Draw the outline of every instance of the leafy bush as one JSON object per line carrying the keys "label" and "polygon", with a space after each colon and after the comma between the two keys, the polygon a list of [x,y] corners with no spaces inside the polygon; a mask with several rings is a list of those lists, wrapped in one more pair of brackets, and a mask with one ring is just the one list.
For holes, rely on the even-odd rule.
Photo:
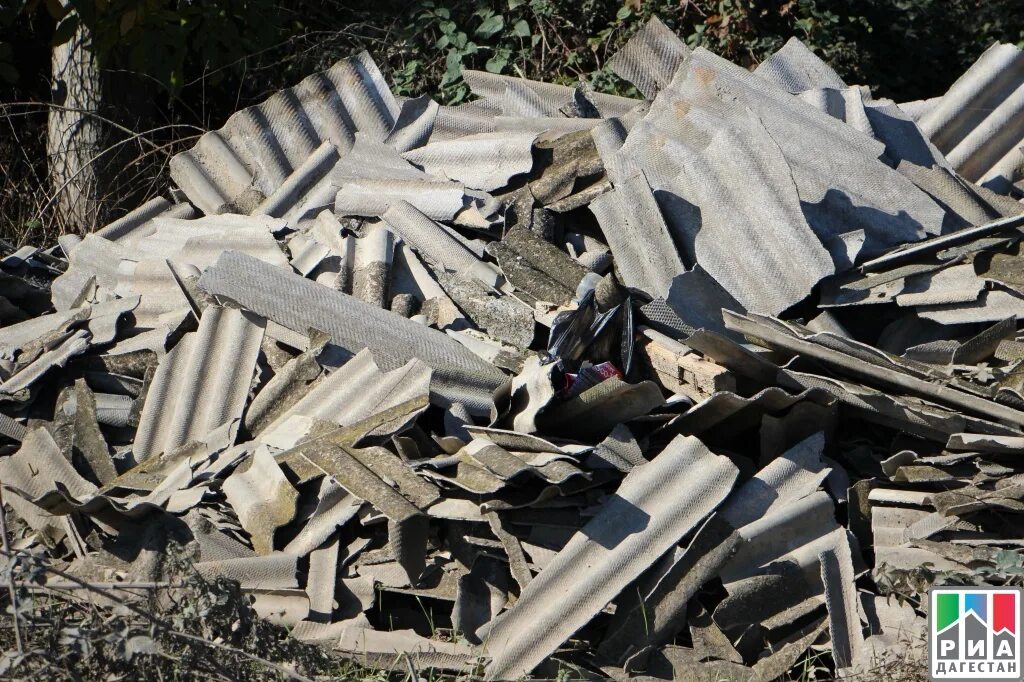
{"label": "leafy bush", "polygon": [[[139,72],[178,96],[187,84],[210,86],[232,84],[269,65],[290,67],[280,73],[329,63],[357,49],[369,49],[391,76],[400,95],[433,94],[447,103],[460,103],[470,94],[459,76],[462,66],[562,83],[586,77],[602,92],[629,92],[629,87],[607,72],[605,61],[649,18],[656,15],[693,47],[703,46],[737,63],[753,67],[792,36],[799,37],[851,82],[867,84],[902,100],[938,94],[993,41],[1024,43],[1024,20],[1014,0],[626,0],[416,0],[409,2],[276,2],[272,0],[70,0],[67,10],[52,9],[60,3],[13,0],[0,10],[0,27],[9,26],[18,14],[41,4],[54,11],[53,41],[68,40],[79,21],[92,29],[96,50],[107,65]],[[3,57],[11,48],[0,42],[0,78],[13,76],[13,65]],[[205,93],[182,93],[182,101],[194,106]],[[274,87],[289,83],[277,75]]]}

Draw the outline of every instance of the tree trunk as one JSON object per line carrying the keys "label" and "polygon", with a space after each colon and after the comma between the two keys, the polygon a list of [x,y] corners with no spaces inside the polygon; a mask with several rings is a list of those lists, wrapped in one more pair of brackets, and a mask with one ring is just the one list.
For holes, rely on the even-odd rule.
{"label": "tree trunk", "polygon": [[51,189],[50,201],[58,227],[64,232],[86,233],[97,228],[100,220],[99,182],[97,156],[101,150],[101,128],[99,120],[93,115],[99,112],[101,100],[101,85],[100,70],[91,49],[89,31],[80,23],[72,39],[53,48],[51,92],[53,105],[49,113],[47,148]]}

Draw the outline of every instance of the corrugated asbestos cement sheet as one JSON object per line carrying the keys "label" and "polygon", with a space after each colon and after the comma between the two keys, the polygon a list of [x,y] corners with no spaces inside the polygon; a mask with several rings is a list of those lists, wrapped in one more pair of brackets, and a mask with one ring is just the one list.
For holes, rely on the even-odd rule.
{"label": "corrugated asbestos cement sheet", "polygon": [[649,463],[632,469],[616,493],[587,525],[577,532],[544,570],[524,589],[516,606],[496,620],[483,639],[492,661],[487,670],[487,680],[516,679],[526,675],[675,544],[726,498],[739,472],[728,458],[714,454],[696,438],[679,436]]}
{"label": "corrugated asbestos cement sheet", "polygon": [[194,148],[174,156],[171,162],[171,177],[194,204],[208,214],[221,213],[230,205],[247,213],[272,194],[325,142],[331,142],[342,155],[352,147],[356,130],[383,141],[394,127],[401,110],[373,60],[364,52],[339,62],[326,71],[310,76],[294,87],[280,91],[261,104],[241,110],[232,116],[222,129],[204,134]]}
{"label": "corrugated asbestos cement sheet", "polygon": [[757,67],[755,73],[759,76],[778,85],[793,94],[819,88],[842,90],[848,87],[835,71],[819,58],[796,37],[789,39],[785,45]]}
{"label": "corrugated asbestos cement sheet", "polygon": [[1024,143],[1024,53],[1014,45],[996,44],[990,48],[954,83],[943,97],[929,107],[918,121],[919,126],[962,176],[973,182],[978,182],[1002,192],[1024,177],[1024,152],[1020,149]]}
{"label": "corrugated asbestos cement sheet", "polygon": [[265,321],[244,311],[211,306],[206,309],[196,332],[187,334],[161,361],[153,378],[143,409],[133,451],[138,462],[149,456],[165,452],[194,440],[200,440],[218,427],[242,415],[254,373],[257,357],[263,337]]}
{"label": "corrugated asbestos cement sheet", "polygon": [[198,285],[210,294],[230,299],[242,306],[299,333],[314,329],[330,334],[334,343],[354,354],[363,348],[372,348],[375,359],[384,371],[396,369],[412,358],[418,358],[435,370],[432,392],[453,402],[462,402],[477,413],[487,414],[490,408],[492,391],[504,381],[504,374],[443,333],[423,326],[393,313],[369,305],[352,297],[242,254],[227,252],[203,274]]}
{"label": "corrugated asbestos cement sheet", "polygon": [[652,17],[625,45],[608,60],[608,66],[620,77],[634,84],[646,98],[653,99],[659,90],[667,86],[671,81],[677,69],[690,53],[690,50],[674,32],[663,24],[657,17]]}
{"label": "corrugated asbestos cement sheet", "polygon": [[601,195],[590,204],[590,208],[596,217],[609,244],[621,280],[626,286],[638,288],[654,296],[667,297],[674,278],[684,272],[685,268],[644,175],[640,172],[615,186],[614,190]]}
{"label": "corrugated asbestos cement sheet", "polygon": [[800,300],[817,281],[833,272],[835,265],[850,266],[844,236],[863,229],[865,253],[875,253],[893,244],[916,240],[942,229],[946,212],[905,177],[879,160],[885,146],[785,91],[779,87],[700,48],[689,57],[669,85],[659,93],[647,114],[633,126],[620,149],[601,153],[613,183],[643,169],[654,192],[685,261],[698,263],[747,309],[784,309]]}
{"label": "corrugated asbestos cement sheet", "polygon": [[[558,111],[572,103],[574,89],[568,86],[529,80],[474,70],[463,70],[462,75],[474,95],[499,102],[504,99],[509,84],[518,88],[527,88],[537,95],[538,99],[551,111]],[[592,93],[593,100],[604,117],[622,116],[641,102],[625,97],[600,93]]]}
{"label": "corrugated asbestos cement sheet", "polygon": [[314,417],[346,426],[427,394],[429,390],[431,371],[425,364],[417,360],[411,360],[402,367],[389,373],[384,373],[379,370],[369,350],[362,350],[353,358],[314,386],[298,401],[268,427],[265,439],[277,428],[282,427],[288,419],[294,416]]}

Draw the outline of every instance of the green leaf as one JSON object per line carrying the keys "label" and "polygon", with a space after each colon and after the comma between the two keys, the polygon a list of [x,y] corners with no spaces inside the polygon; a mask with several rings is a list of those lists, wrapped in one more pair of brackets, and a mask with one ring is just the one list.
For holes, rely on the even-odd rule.
{"label": "green leaf", "polygon": [[446,71],[441,84],[449,83],[459,78],[461,74],[461,55],[457,49],[450,49],[447,54],[446,59]]}
{"label": "green leaf", "polygon": [[79,23],[79,18],[77,14],[70,14],[58,24],[54,31],[51,43],[52,46],[58,46],[70,41],[78,27]]}
{"label": "green leaf", "polygon": [[495,55],[486,61],[485,67],[488,72],[495,73],[500,73],[507,65],[507,58],[500,55]]}
{"label": "green leaf", "polygon": [[528,23],[524,20],[518,20],[514,25],[512,30],[514,35],[521,38],[524,38],[530,35],[530,28]]}
{"label": "green leaf", "polygon": [[629,18],[632,14],[632,9],[628,6],[622,6],[618,11],[616,15],[617,20],[623,21]]}
{"label": "green leaf", "polygon": [[458,104],[463,101],[466,97],[468,93],[468,89],[464,86],[460,86],[455,92],[449,100],[449,104],[453,105]]}
{"label": "green leaf", "polygon": [[504,18],[500,15],[494,15],[485,19],[477,29],[475,34],[483,38],[489,38],[500,31],[501,31],[504,26]]}
{"label": "green leaf", "polygon": [[525,4],[526,4],[526,0],[508,0],[508,9],[515,9]]}

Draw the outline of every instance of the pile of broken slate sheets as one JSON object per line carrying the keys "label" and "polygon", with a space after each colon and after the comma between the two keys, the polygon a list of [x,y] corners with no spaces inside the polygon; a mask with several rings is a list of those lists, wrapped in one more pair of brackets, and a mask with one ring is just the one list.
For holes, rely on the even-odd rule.
{"label": "pile of broken slate sheets", "polygon": [[774,679],[795,667],[849,675],[920,655],[924,625],[919,578],[1006,583],[1024,575],[1019,515],[1024,509],[1024,276],[1022,180],[1024,53],[996,44],[940,98],[898,105],[847,83],[796,39],[751,72],[683,42],[655,19],[609,62],[640,93],[636,99],[482,72],[463,73],[477,98],[458,107],[395,97],[368,54],[353,56],[237,114],[172,160],[170,191],[91,235],[64,235],[51,249],[21,248],[0,260],[0,476],[16,549],[45,555],[77,577],[104,582],[162,580],[161,548],[182,544],[200,576],[236,579],[261,615],[370,666],[399,665],[492,679],[549,676]]}

